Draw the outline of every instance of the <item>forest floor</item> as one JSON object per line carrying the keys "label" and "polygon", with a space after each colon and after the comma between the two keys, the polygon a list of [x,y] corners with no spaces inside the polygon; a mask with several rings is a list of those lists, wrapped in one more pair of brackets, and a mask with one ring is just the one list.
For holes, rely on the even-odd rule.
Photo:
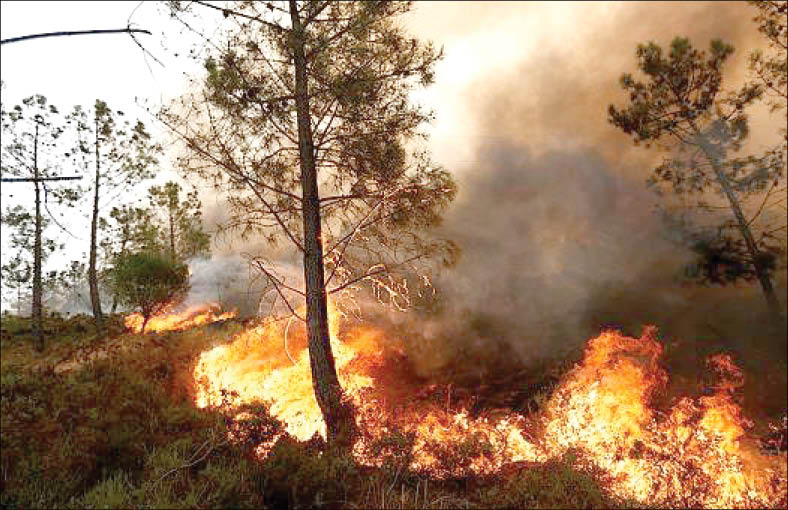
{"label": "forest floor", "polygon": [[193,366],[201,351],[229,340],[245,327],[240,321],[159,334],[133,335],[124,330],[121,316],[110,317],[106,335],[95,336],[90,317],[47,317],[47,348],[42,354],[33,350],[29,319],[4,314],[0,338],[2,353],[0,389],[2,424],[0,474],[0,507],[5,508],[218,508],[342,507],[355,508],[592,508],[634,507],[634,502],[613,499],[593,477],[574,468],[571,455],[541,464],[521,463],[494,476],[441,480],[407,470],[393,462],[376,469],[359,465],[348,456],[314,454],[323,445],[283,438],[264,463],[254,459],[254,444],[227,441],[231,421],[222,409],[198,409],[194,404]]}

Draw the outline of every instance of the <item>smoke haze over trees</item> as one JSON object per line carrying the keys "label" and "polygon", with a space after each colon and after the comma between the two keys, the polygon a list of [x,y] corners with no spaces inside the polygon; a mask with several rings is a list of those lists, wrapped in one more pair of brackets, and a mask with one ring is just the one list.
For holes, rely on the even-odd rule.
{"label": "smoke haze over trees", "polygon": [[[599,6],[578,4],[564,11],[554,4],[498,4],[492,10],[483,4],[418,4],[406,23],[415,33],[446,42],[447,68],[436,67],[437,81],[458,67],[477,71],[452,89],[455,103],[440,104],[436,111],[435,156],[453,170],[458,183],[458,200],[449,208],[443,232],[457,242],[462,254],[457,268],[443,273],[436,283],[446,299],[446,317],[427,329],[437,342],[494,345],[503,337],[526,360],[554,354],[558,350],[579,344],[603,325],[618,325],[637,335],[642,324],[656,323],[671,337],[698,333],[716,336],[707,326],[717,320],[734,321],[732,337],[745,342],[760,335],[758,295],[750,288],[686,287],[684,270],[695,256],[682,241],[683,231],[664,220],[656,208],[659,199],[644,186],[651,170],[661,162],[664,153],[638,148],[607,122],[607,105],[624,100],[617,81],[622,70],[631,68],[635,45],[651,39],[665,44],[678,34],[704,45],[717,36],[731,42],[737,49],[728,62],[724,80],[733,88],[749,80],[749,51],[767,44],[752,20],[758,11],[745,3],[695,2],[691,3],[649,2]],[[750,116],[754,148],[744,147],[744,153],[779,140],[779,116],[770,116],[766,106],[757,104]],[[512,325],[481,336],[468,333],[468,309]],[[785,276],[776,274],[777,295],[785,296]],[[206,220],[222,216],[218,207],[208,207]],[[512,41],[513,26],[521,27],[521,40]],[[437,27],[429,21],[439,14],[447,22]],[[548,20],[555,24],[551,31],[537,29]],[[462,35],[473,43],[455,44]],[[499,58],[481,58],[494,52]]]}

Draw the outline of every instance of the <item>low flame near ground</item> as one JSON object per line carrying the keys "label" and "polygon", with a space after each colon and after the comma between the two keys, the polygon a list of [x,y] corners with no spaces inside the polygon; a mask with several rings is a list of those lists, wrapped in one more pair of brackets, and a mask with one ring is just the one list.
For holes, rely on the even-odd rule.
{"label": "low flame near ground", "polygon": [[[335,310],[331,311],[332,344],[341,384],[356,407],[356,419],[361,433],[352,450],[357,461],[370,467],[382,464],[382,454],[375,441],[396,429],[410,435],[413,444],[410,468],[437,478],[495,474],[505,467],[544,462],[571,452],[578,468],[594,472],[602,485],[615,496],[643,504],[713,508],[783,506],[786,500],[786,456],[765,454],[745,432],[749,425],[735,401],[735,390],[743,384],[743,374],[726,354],[708,360],[717,382],[708,396],[681,399],[666,414],[652,407],[653,398],[666,384],[668,375],[659,365],[662,349],[651,328],[639,340],[608,331],[588,342],[582,360],[563,378],[541,411],[526,417],[512,411],[497,417],[473,417],[468,409],[454,409],[414,397],[419,392],[401,372],[407,363],[402,353],[388,351],[384,332],[373,327],[342,322]],[[266,402],[271,415],[282,422],[285,430],[256,447],[257,456],[263,460],[284,431],[299,440],[325,435],[325,426],[313,394],[305,334],[287,323],[269,321],[238,334],[233,341],[202,353],[194,369],[198,407]],[[244,413],[235,416],[236,422],[249,418]]]}
{"label": "low flame near ground", "polygon": [[[181,312],[172,312],[171,307],[167,307],[164,311],[151,317],[145,327],[145,332],[182,331],[193,327],[233,318],[237,316],[237,311],[222,312],[221,306],[216,303],[209,303],[189,307]],[[124,325],[132,332],[138,334],[142,332],[144,317],[139,313],[132,313],[124,317]]]}

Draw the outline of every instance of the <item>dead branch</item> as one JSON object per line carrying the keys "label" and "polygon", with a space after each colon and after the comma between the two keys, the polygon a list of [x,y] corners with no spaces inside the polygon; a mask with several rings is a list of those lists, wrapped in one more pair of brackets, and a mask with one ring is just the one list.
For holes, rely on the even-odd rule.
{"label": "dead branch", "polygon": [[4,44],[41,38],[63,36],[102,34],[127,33],[131,35],[135,33],[143,33],[148,35],[152,35],[150,31],[143,29],[136,29],[128,27],[121,29],[105,29],[78,31],[64,31],[34,34],[0,40],[0,44]]}

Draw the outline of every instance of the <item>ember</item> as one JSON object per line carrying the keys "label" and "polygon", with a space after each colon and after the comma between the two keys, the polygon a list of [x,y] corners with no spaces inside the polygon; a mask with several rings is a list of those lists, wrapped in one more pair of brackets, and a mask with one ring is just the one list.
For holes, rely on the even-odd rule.
{"label": "ember", "polygon": [[[412,398],[394,412],[382,379],[390,370],[383,355],[384,333],[374,328],[340,323],[332,311],[332,345],[341,382],[357,408],[357,424],[364,430],[354,447],[354,455],[361,464],[381,465],[381,458],[370,446],[370,439],[383,437],[393,425],[413,437],[413,454],[410,468],[438,478],[471,474],[494,474],[507,464],[521,461],[544,462],[570,451],[577,452],[577,467],[606,473],[600,482],[615,496],[653,505],[713,508],[779,506],[786,500],[786,454],[768,455],[744,434],[749,425],[731,395],[743,382],[743,375],[728,356],[718,356],[708,361],[720,380],[712,394],[698,399],[683,398],[666,414],[657,413],[651,406],[652,398],[669,379],[658,363],[663,352],[651,329],[639,340],[608,331],[589,341],[583,359],[565,376],[545,406],[531,422],[515,412],[493,419],[471,416],[466,408],[453,412],[446,407]],[[314,398],[305,336],[290,329],[287,339],[285,324],[269,321],[238,335],[232,342],[202,353],[193,373],[198,387],[197,404],[202,407],[220,404],[232,395],[232,404],[267,402],[271,414],[282,422],[287,433],[302,441],[325,433],[325,426]],[[475,443],[484,447],[462,449],[463,463],[444,462],[454,446]],[[279,435],[258,446],[257,455],[264,460]]]}

